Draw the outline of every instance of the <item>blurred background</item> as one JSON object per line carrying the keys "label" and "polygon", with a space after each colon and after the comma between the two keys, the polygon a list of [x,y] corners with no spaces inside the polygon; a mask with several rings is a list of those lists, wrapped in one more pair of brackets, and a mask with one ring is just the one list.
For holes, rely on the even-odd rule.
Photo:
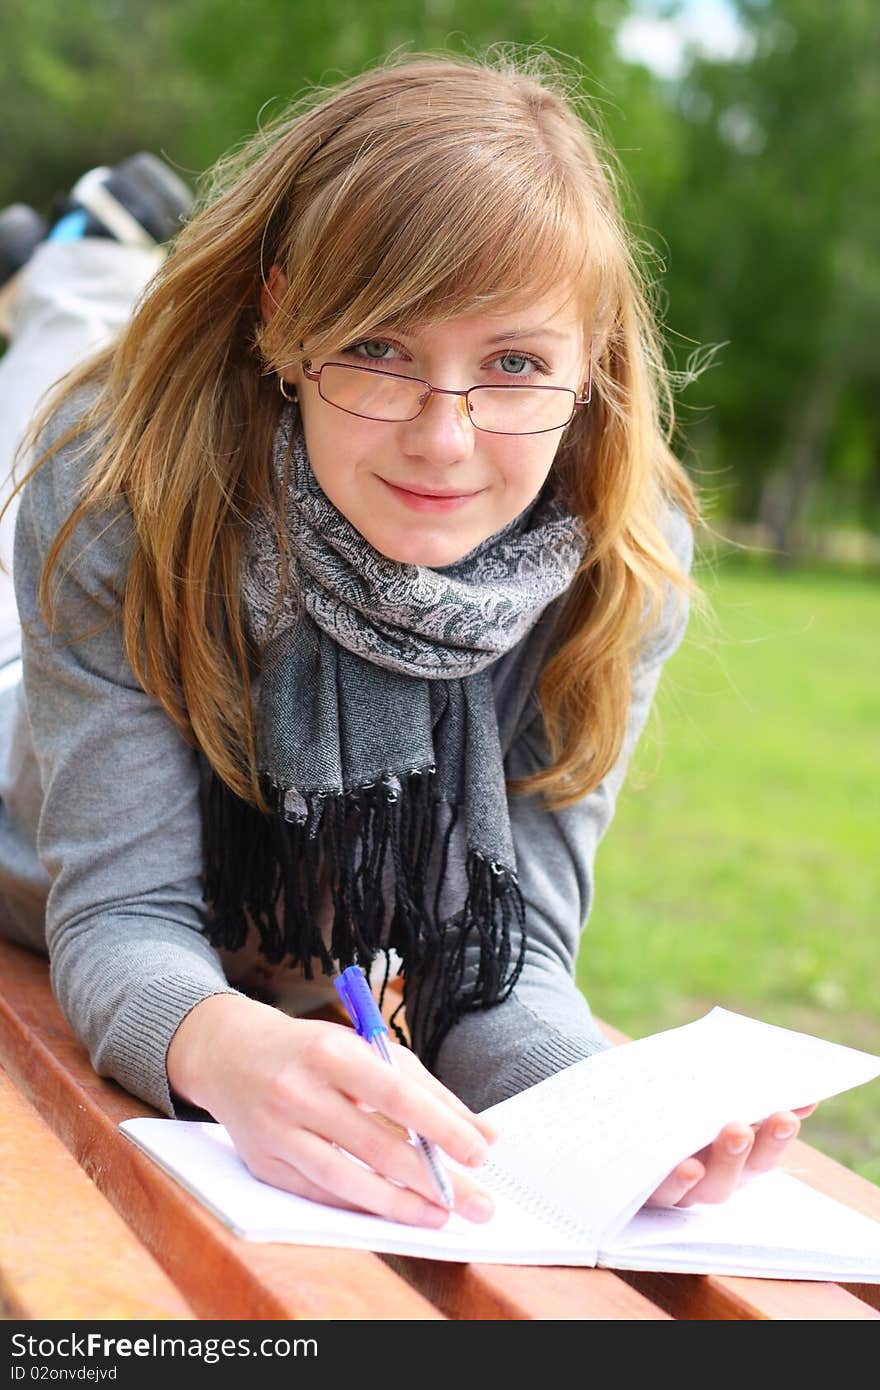
{"label": "blurred background", "polygon": [[[292,0],[79,0],[32,0],[0,10],[0,205],[23,200],[45,213],[84,170],[149,148],[190,181],[310,83],[334,83],[395,50],[478,52],[492,44],[537,45],[570,62],[625,171],[625,206],[664,319],[669,363],[681,375],[676,446],[701,493],[709,523],[695,571],[710,601],[666,671],[659,701],[598,860],[596,903],[580,956],[578,977],[596,1012],[636,1036],[694,1018],[714,1003],[880,1053],[880,854],[880,661],[880,266],[877,229],[880,158],[880,6],[869,0],[492,0],[334,0],[333,6]],[[880,1182],[880,1106],[876,1083],[820,1107],[805,1137]]]}

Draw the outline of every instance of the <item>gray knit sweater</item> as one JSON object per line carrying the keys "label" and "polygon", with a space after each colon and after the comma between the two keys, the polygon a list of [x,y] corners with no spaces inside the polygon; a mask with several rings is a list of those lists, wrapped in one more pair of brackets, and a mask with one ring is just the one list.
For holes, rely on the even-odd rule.
{"label": "gray knit sweater", "polygon": [[[88,1048],[95,1068],[169,1115],[180,1113],[169,1090],[164,1059],[175,1030],[191,1007],[212,994],[260,985],[262,995],[283,1004],[293,982],[266,968],[249,952],[221,956],[204,937],[198,759],[157,703],[137,683],[125,656],[120,626],[123,586],[132,544],[131,515],[123,508],[85,523],[73,548],[59,609],[65,640],[47,634],[39,613],[37,589],[47,548],[72,508],[89,460],[87,452],[67,444],[38,472],[24,490],[17,526],[14,569],[17,600],[24,631],[24,684],[0,696],[0,934],[50,954],[52,986],[73,1030]],[[580,935],[592,907],[595,850],[610,821],[627,763],[647,717],[663,663],[682,639],[687,607],[675,595],[635,668],[626,744],[619,762],[599,787],[573,807],[550,813],[536,797],[511,797],[510,818],[527,918],[528,952],[516,990],[503,1004],[460,1021],[443,1044],[437,1069],[442,1080],[478,1111],[605,1046],[573,977]],[[533,687],[553,615],[549,610],[536,629],[493,667],[493,683],[508,777],[523,777],[547,764],[548,751]],[[668,517],[667,535],[683,567],[690,567],[693,537],[677,511]],[[68,427],[75,407],[67,403],[49,426],[44,443],[51,443]]]}

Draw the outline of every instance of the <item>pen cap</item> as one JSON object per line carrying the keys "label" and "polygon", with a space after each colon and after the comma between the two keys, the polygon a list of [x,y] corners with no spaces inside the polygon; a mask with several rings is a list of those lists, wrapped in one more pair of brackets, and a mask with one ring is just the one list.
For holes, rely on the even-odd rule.
{"label": "pen cap", "polygon": [[369,1042],[376,1033],[387,1033],[388,1029],[382,1016],[366,977],[360,967],[353,965],[344,970],[341,975],[334,979],[334,984],[359,1035]]}

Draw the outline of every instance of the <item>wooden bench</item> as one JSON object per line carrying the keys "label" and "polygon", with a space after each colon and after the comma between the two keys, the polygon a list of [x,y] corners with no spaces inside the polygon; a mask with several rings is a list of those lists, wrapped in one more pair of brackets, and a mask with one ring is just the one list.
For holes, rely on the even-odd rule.
{"label": "wooden bench", "polygon": [[[555,1319],[856,1319],[880,1317],[880,1287],[701,1276],[635,1274],[623,1276],[604,1270],[460,1265],[359,1252],[249,1243],[239,1239],[117,1131],[120,1119],[155,1113],[111,1082],[95,1076],[82,1045],[73,1038],[51,994],[44,959],[0,941],[0,1304],[0,1317],[38,1319],[204,1319],[217,1320],[390,1319]],[[880,1190],[798,1141],[789,1164],[800,1177],[880,1220]]]}

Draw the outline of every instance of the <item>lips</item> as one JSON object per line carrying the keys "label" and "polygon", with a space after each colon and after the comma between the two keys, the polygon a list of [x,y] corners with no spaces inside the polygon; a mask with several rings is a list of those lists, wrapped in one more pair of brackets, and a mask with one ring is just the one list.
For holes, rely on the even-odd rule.
{"label": "lips", "polygon": [[411,511],[426,513],[450,513],[465,507],[470,500],[480,494],[484,489],[466,492],[443,490],[435,492],[426,490],[423,486],[411,487],[379,479],[398,502]]}
{"label": "lips", "polygon": [[390,486],[398,490],[407,492],[412,495],[432,499],[447,499],[474,496],[478,490],[465,491],[459,490],[428,490],[421,487],[413,486],[382,479]]}

